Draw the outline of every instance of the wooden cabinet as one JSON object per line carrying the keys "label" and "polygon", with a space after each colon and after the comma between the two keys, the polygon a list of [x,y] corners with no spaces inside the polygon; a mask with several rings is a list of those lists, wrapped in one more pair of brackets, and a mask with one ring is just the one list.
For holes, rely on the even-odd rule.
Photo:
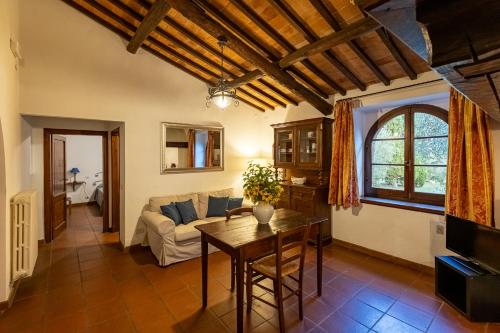
{"label": "wooden cabinet", "polygon": [[[274,152],[274,166],[282,172],[284,191],[277,206],[279,208],[287,208],[299,211],[308,216],[314,216],[329,217],[330,224],[323,223],[324,242],[331,240],[331,208],[328,204],[328,182],[330,170],[332,142],[332,118],[316,118],[305,120],[272,125],[275,133]],[[292,176],[299,177],[307,177],[305,185],[295,185],[290,182]]]}

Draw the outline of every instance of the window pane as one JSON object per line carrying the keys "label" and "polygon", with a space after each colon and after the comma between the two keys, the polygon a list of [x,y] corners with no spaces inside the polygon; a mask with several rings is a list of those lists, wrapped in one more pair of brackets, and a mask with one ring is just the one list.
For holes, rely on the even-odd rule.
{"label": "window pane", "polygon": [[414,115],[414,136],[417,137],[440,136],[448,136],[448,124],[444,121],[437,117],[427,113],[416,112]]}
{"label": "window pane", "polygon": [[372,165],[372,188],[390,189],[395,190],[404,191],[404,166],[390,166]]}
{"label": "window pane", "polygon": [[415,192],[431,193],[438,194],[445,194],[446,184],[446,167],[415,167],[415,175],[414,180],[415,188]]}
{"label": "window pane", "polygon": [[419,139],[415,139],[414,144],[414,164],[435,165],[447,165],[448,143],[448,138],[446,137],[444,138],[437,138]]}
{"label": "window pane", "polygon": [[389,138],[404,138],[405,134],[405,115],[403,114],[393,118],[387,122],[379,129],[374,138],[376,139]]}
{"label": "window pane", "polygon": [[381,141],[372,141],[372,163],[393,164],[404,164],[404,140],[383,140]]}

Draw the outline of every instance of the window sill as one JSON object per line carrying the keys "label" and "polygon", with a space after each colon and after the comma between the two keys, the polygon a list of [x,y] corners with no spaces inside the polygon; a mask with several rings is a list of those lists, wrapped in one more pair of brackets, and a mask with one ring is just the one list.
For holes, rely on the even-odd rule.
{"label": "window sill", "polygon": [[402,209],[440,215],[444,215],[444,206],[438,206],[426,204],[416,203],[409,202],[396,200],[371,197],[361,197],[360,201],[363,203],[383,206]]}

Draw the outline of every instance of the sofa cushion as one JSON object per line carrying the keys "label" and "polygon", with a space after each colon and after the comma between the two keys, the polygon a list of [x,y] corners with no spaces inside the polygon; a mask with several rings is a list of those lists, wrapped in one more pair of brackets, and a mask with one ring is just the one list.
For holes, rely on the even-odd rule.
{"label": "sofa cushion", "polygon": [[207,212],[206,217],[223,216],[225,216],[225,212],[228,208],[228,203],[229,197],[217,197],[209,196],[208,204],[208,208]]}
{"label": "sofa cushion", "polygon": [[199,206],[198,193],[187,193],[189,194],[175,195],[170,195],[158,197],[151,197],[149,201],[149,210],[156,212],[161,213],[160,207],[172,203],[186,201],[190,199],[192,200],[196,211],[198,216],[200,216]]}
{"label": "sofa cushion", "polygon": [[175,227],[175,241],[178,242],[189,240],[195,238],[200,237],[200,232],[194,227],[201,224],[205,224],[215,222],[225,221],[225,217],[210,217],[208,218],[194,221],[188,224],[182,224]]}
{"label": "sofa cushion", "polygon": [[163,215],[173,220],[176,226],[182,223],[182,218],[175,204],[173,203],[169,203],[171,204],[161,206],[160,208]]}
{"label": "sofa cushion", "polygon": [[229,198],[228,203],[228,208],[226,209],[230,210],[242,207],[243,202],[243,198],[242,197],[240,198]]}
{"label": "sofa cushion", "polygon": [[198,193],[199,203],[199,213],[198,215],[200,219],[204,219],[206,217],[208,209],[208,202],[209,196],[218,197],[232,197],[233,195],[233,189],[231,188],[227,188],[229,189],[225,189],[216,191],[202,192]]}
{"label": "sofa cushion", "polygon": [[182,218],[182,222],[183,224],[187,224],[198,219],[197,213],[194,207],[192,199],[188,199],[190,200],[180,202],[176,202],[175,204]]}

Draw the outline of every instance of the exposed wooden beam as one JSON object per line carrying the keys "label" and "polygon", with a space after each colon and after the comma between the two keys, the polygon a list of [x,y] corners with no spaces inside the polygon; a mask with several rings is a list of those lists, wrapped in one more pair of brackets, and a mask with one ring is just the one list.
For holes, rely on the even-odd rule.
{"label": "exposed wooden beam", "polygon": [[326,115],[332,113],[332,105],[327,102],[300,84],[292,77],[278,66],[267,59],[247,45],[216,21],[209,16],[198,7],[190,2],[179,0],[168,0],[169,4],[177,11],[194,23],[203,29],[209,34],[216,38],[222,35],[226,37],[228,41],[227,47],[239,54],[239,55],[248,59],[259,69],[263,72],[276,80],[281,84],[294,93],[302,97],[321,112]]}
{"label": "exposed wooden beam", "polygon": [[380,27],[379,23],[369,18],[364,18],[350,25],[339,32],[335,32],[320,39],[297,50],[282,58],[279,62],[280,67],[285,68],[296,62],[300,61],[313,55],[324,51],[337,45],[344,43],[349,40],[356,38],[376,29]]}
{"label": "exposed wooden beam", "polygon": [[400,50],[397,47],[394,41],[388,32],[388,31],[383,28],[379,28],[381,29],[377,29],[377,33],[380,38],[384,41],[384,43],[394,58],[399,64],[403,70],[404,70],[408,77],[413,80],[417,78],[417,74],[416,73],[408,62],[404,57]]}
{"label": "exposed wooden beam", "polygon": [[127,47],[128,51],[135,54],[139,48],[152,31],[156,28],[166,15],[171,7],[166,0],[156,0],[152,5],[150,9],[146,15],[137,29],[133,37],[130,41]]}
{"label": "exposed wooden beam", "polygon": [[[309,0],[326,22],[337,32],[341,31],[343,26],[347,26],[345,22],[332,5],[326,0]],[[368,55],[362,48],[358,43],[357,39],[353,39],[346,42],[349,47],[372,72],[378,79],[386,85],[390,85],[390,81],[388,78]],[[337,13],[337,17],[333,16],[332,10]]]}
{"label": "exposed wooden beam", "polygon": [[261,78],[265,75],[259,70],[256,70],[249,72],[246,74],[237,78],[227,82],[227,87],[230,88],[236,88],[249,83],[250,82]]}

